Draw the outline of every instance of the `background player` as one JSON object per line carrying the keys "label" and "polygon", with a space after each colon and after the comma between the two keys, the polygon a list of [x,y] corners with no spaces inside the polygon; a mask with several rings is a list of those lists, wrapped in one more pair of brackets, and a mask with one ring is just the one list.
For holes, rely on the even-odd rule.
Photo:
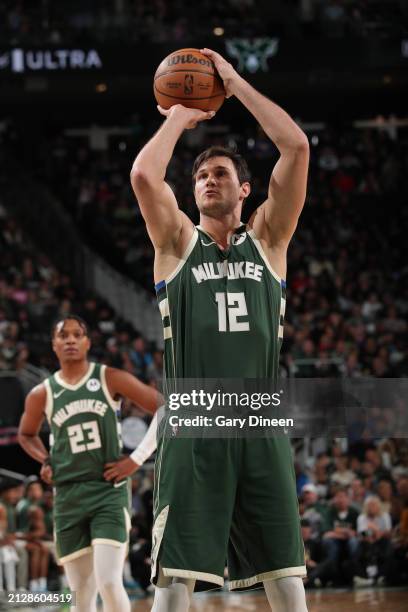
{"label": "background player", "polygon": [[[235,95],[253,115],[279,150],[280,158],[272,171],[267,200],[253,213],[247,227],[240,224],[242,205],[251,191],[246,163],[236,153],[218,147],[207,150],[196,159],[193,170],[195,198],[200,212],[200,224],[197,229],[181,210],[164,176],[175,146],[182,133],[215,115],[177,105],[167,110],[159,109],[168,119],[137,156],[131,174],[132,184],[155,249],[154,275],[164,329],[166,375],[171,378],[239,377],[276,379],[285,305],[286,252],[305,199],[309,151],[307,137],[282,109],[256,91],[216,52],[203,50],[213,61],[223,81],[227,96]],[[195,579],[218,585],[223,584],[223,567],[229,537],[229,571],[231,588],[240,588],[263,582],[274,612],[305,612],[306,606],[302,580],[305,570],[290,445],[288,439],[241,440],[235,445],[226,440],[190,440],[163,436],[158,454],[152,576],[157,585],[153,612],[179,612],[187,610]]]}
{"label": "background player", "polygon": [[[76,605],[74,609],[78,612],[91,612],[96,609],[96,597],[99,590],[106,611],[130,610],[130,603],[122,582],[123,565],[126,556],[129,525],[127,480],[112,484],[103,480],[104,464],[118,460],[121,448],[117,417],[120,407],[120,398],[125,397],[151,413],[156,410],[159,395],[155,389],[146,385],[128,373],[88,361],[88,353],[91,345],[86,324],[80,317],[68,315],[54,326],[52,334],[52,345],[61,366],[60,370],[32,390],[26,398],[25,410],[19,428],[19,441],[27,453],[42,464],[41,476],[46,482],[55,484],[55,529],[57,554],[66,571],[70,588],[76,592]],[[45,416],[49,420],[53,442],[49,455],[38,434]]]}

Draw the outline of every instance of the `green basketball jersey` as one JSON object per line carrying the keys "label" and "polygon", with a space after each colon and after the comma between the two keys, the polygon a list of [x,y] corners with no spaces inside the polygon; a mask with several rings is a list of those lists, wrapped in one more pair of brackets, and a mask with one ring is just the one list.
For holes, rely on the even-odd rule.
{"label": "green basketball jersey", "polygon": [[47,394],[46,414],[50,425],[51,461],[54,482],[58,485],[63,483],[96,480],[105,482],[103,476],[104,464],[119,459],[121,449],[120,432],[117,416],[120,409],[120,403],[112,398],[107,387],[105,375],[106,366],[90,362],[88,373],[74,386],[63,381],[59,372],[46,379],[45,383]]}
{"label": "green basketball jersey", "polygon": [[242,224],[232,236],[228,250],[221,250],[211,237],[198,226],[179,265],[170,277],[156,285],[157,296],[163,323],[165,344],[165,373],[167,378],[244,378],[277,379],[280,347],[283,335],[283,320],[285,309],[285,282],[272,269],[253,231]]}

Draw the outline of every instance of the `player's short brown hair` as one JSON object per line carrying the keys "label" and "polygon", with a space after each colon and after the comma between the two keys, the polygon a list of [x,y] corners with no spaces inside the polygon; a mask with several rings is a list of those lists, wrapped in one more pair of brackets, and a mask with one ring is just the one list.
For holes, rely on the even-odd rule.
{"label": "player's short brown hair", "polygon": [[200,154],[198,155],[193,164],[192,175],[193,189],[195,186],[196,176],[201,165],[209,159],[213,157],[227,157],[232,160],[237,173],[238,178],[241,185],[245,182],[250,182],[250,172],[246,161],[237,151],[232,148],[220,146],[212,146],[205,150]]}

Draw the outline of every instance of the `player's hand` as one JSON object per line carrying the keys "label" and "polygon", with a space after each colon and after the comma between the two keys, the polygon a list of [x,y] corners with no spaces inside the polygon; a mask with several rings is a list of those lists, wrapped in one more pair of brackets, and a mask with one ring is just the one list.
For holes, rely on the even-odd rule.
{"label": "player's hand", "polygon": [[140,466],[129,457],[125,457],[115,462],[107,463],[105,465],[104,476],[105,480],[110,481],[118,482],[133,474]]}
{"label": "player's hand", "polygon": [[219,75],[223,81],[224,87],[226,94],[226,99],[234,95],[234,87],[235,83],[239,82],[242,78],[237,72],[232,65],[228,62],[218,53],[208,48],[200,49],[200,52],[208,57],[212,60]]}
{"label": "player's hand", "polygon": [[188,108],[180,104],[176,104],[168,109],[164,109],[160,106],[156,106],[161,114],[167,117],[180,117],[183,121],[184,125],[184,129],[192,129],[196,127],[199,122],[212,119],[215,115],[215,111],[203,111],[198,109]]}
{"label": "player's hand", "polygon": [[44,464],[41,468],[40,472],[40,476],[43,481],[47,484],[53,484],[53,479],[52,481],[53,476],[52,467],[48,464]]}

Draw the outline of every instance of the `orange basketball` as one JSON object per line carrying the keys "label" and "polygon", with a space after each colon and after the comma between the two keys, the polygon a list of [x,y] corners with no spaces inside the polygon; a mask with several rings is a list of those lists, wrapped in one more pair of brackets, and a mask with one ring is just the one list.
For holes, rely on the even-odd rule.
{"label": "orange basketball", "polygon": [[197,49],[191,48],[176,50],[166,57],[157,68],[154,78],[154,94],[158,104],[163,108],[167,109],[176,104],[181,104],[187,107],[207,111],[212,110],[217,111],[225,100],[225,92],[222,81],[219,76],[212,61]]}

